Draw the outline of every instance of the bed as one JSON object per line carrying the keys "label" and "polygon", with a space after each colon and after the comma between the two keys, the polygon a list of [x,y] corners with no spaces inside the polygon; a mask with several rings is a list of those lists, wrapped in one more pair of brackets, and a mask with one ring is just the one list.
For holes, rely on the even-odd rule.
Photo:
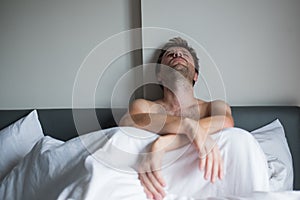
{"label": "bed", "polygon": [[[72,148],[76,149],[78,159],[84,153],[74,146],[79,131],[81,136],[90,135],[98,135],[100,129],[104,130],[105,136],[113,137],[112,131],[105,131],[106,130],[116,130],[116,123],[114,119],[124,114],[127,109],[110,109],[101,108],[99,109],[41,109],[37,110],[36,115],[41,125],[40,129],[32,130],[31,127],[25,127],[25,131],[41,131],[42,135],[32,137],[26,135],[22,138],[16,135],[12,140],[5,135],[12,131],[20,131],[19,127],[12,128],[3,133],[4,129],[18,120],[31,114],[33,119],[33,110],[0,110],[0,130],[1,128],[0,137],[6,138],[1,141],[1,160],[9,151],[3,151],[4,148],[12,148],[18,155],[18,159],[9,161],[11,164],[10,169],[3,172],[0,170],[1,185],[0,186],[0,197],[4,198],[12,195],[15,199],[35,199],[44,198],[46,193],[48,195],[47,199],[94,199],[105,199],[104,192],[100,198],[97,192],[90,188],[86,192],[84,187],[77,185],[90,185],[96,179],[85,174],[80,175],[82,172],[79,167],[80,163],[79,159],[69,160],[75,164],[64,162],[63,157],[58,164],[48,158],[52,156],[51,149],[55,149],[55,155],[59,157],[59,153],[67,155],[68,152],[59,152],[59,148],[67,141],[75,141],[74,144],[69,142],[70,153],[75,152]],[[232,107],[233,115],[235,122],[235,126],[248,131],[257,136],[256,139],[264,145],[264,152],[272,153],[278,151],[281,155],[280,144],[285,139],[281,137],[274,143],[272,137],[267,140],[264,138],[260,138],[267,125],[276,123],[282,124],[288,147],[288,153],[290,152],[292,158],[291,169],[288,179],[284,184],[279,186],[276,182],[278,188],[270,192],[255,192],[246,196],[219,196],[218,199],[242,198],[247,199],[260,198],[271,199],[277,198],[280,199],[300,199],[300,178],[300,159],[298,155],[300,154],[300,107],[292,106],[245,106],[241,107]],[[103,174],[96,170],[94,164],[86,160],[82,164],[85,168],[93,171],[99,179],[107,180],[103,184],[104,189],[112,178],[109,176],[105,179]],[[143,190],[140,188],[135,190],[136,198],[132,195],[121,198],[136,199],[143,199]],[[203,199],[198,198],[170,194],[166,199]],[[94,140],[89,140],[92,149],[97,149],[95,145],[92,141],[99,141],[96,143],[107,143],[107,137],[105,141],[100,138],[94,138]],[[21,153],[16,151],[27,142],[34,143],[25,150]],[[61,179],[69,180],[73,183],[67,187],[60,182]],[[96,115],[98,124],[93,123],[90,119],[90,115]],[[65,171],[62,178],[56,179],[58,171]],[[41,172],[37,178],[34,170],[42,170],[44,166],[46,170]],[[106,194],[116,198],[109,199],[117,199],[121,196],[114,196],[115,192]],[[78,128],[78,123],[74,122],[74,116],[82,123]],[[58,193],[50,188],[64,188]],[[125,192],[131,189],[122,186],[121,191]],[[52,180],[51,184],[46,184],[42,186],[48,179],[43,176]],[[136,175],[129,173],[132,180],[137,179]],[[27,188],[27,180],[31,185],[29,191],[23,188]],[[67,166],[72,168],[72,172],[66,171]],[[51,169],[51,165],[59,167],[59,169]],[[15,141],[14,145],[8,144],[8,141]],[[116,180],[120,182],[123,178],[117,177]],[[44,161],[36,160],[35,155]],[[0,169],[6,163],[3,160]],[[32,188],[39,188],[38,192]],[[282,148],[287,148],[284,143]],[[46,166],[44,162],[50,162]],[[88,178],[92,182],[86,182]],[[269,131],[268,136],[273,133]],[[48,176],[51,171],[51,177]],[[2,177],[1,173],[6,175]]]}

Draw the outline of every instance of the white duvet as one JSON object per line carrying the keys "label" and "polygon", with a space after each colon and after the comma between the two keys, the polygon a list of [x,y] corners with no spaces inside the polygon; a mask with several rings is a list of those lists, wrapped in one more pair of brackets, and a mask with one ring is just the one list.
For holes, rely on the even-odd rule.
{"label": "white duvet", "polygon": [[[77,199],[119,199],[133,199],[141,200],[146,198],[137,176],[136,169],[143,153],[147,152],[150,143],[156,139],[157,135],[138,129],[129,127],[117,128],[98,131],[75,138],[65,143],[47,136],[40,140],[26,157],[13,170],[0,184],[0,199]],[[264,154],[256,141],[249,132],[237,128],[229,128],[213,136],[220,148],[224,161],[224,179],[213,184],[203,178],[203,172],[198,169],[198,157],[192,145],[187,146],[167,154],[163,163],[163,175],[167,183],[166,190],[167,195],[165,199],[268,199],[300,199],[300,192],[270,192],[267,160]]]}

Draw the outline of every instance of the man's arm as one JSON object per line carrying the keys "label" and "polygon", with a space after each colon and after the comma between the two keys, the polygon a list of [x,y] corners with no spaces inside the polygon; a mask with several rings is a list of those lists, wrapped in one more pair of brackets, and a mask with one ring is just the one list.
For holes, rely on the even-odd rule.
{"label": "man's arm", "polygon": [[122,118],[120,122],[120,126],[131,126],[149,131],[154,132],[161,135],[172,134],[182,134],[187,136],[191,141],[196,137],[202,136],[201,139],[205,139],[208,134],[212,134],[217,132],[225,128],[232,127],[234,126],[234,122],[231,113],[231,109],[225,102],[221,101],[214,101],[209,103],[206,109],[207,109],[206,116],[198,121],[190,118],[184,117],[173,116],[165,114],[158,114],[153,112],[152,106],[154,106],[151,102],[142,99],[138,99],[132,103],[127,114]]}
{"label": "man's arm", "polygon": [[200,119],[200,124],[205,130],[207,134],[213,134],[225,128],[229,128],[234,126],[234,121],[232,116],[231,109],[229,105],[223,101],[219,100],[217,100],[209,103],[208,102],[207,110],[207,114],[204,118]]}
{"label": "man's arm", "polygon": [[205,177],[207,180],[210,176],[213,183],[217,175],[221,180],[223,176],[223,166],[221,157],[217,146],[214,146],[212,150],[209,146],[203,151],[204,142],[206,141],[207,135],[214,133],[224,128],[233,126],[233,121],[230,108],[225,102],[220,101],[216,101],[208,104],[207,109],[207,114],[204,118],[197,121],[189,118],[179,117],[162,114],[156,114],[152,109],[153,103],[141,99],[133,102],[130,107],[129,111],[121,120],[120,125],[127,126],[132,126],[160,134],[161,136],[154,142],[150,150],[156,155],[154,152],[160,152],[158,158],[153,157],[146,165],[150,166],[150,170],[154,166],[152,171],[153,175],[149,175],[152,173],[139,173],[139,177],[148,196],[156,195],[160,195],[164,196],[163,185],[165,185],[164,180],[161,175],[160,170],[153,163],[159,163],[164,153],[181,147],[187,144],[192,140],[199,152],[207,155],[204,159],[200,159],[199,165],[200,169],[205,169]]}
{"label": "man's arm", "polygon": [[119,124],[121,126],[131,126],[142,129],[162,135],[171,134],[181,134],[186,135],[191,139],[196,131],[202,131],[198,121],[190,119],[190,118],[174,116],[161,113],[155,113],[152,106],[156,106],[153,103],[142,99],[138,99],[133,102],[130,106],[128,113],[124,115]]}

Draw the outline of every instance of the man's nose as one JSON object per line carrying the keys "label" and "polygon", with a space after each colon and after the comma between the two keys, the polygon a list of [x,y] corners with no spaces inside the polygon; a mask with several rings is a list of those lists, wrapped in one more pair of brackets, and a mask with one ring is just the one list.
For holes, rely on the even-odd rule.
{"label": "man's nose", "polygon": [[173,57],[182,57],[182,52],[178,51],[176,51],[175,53],[174,51]]}

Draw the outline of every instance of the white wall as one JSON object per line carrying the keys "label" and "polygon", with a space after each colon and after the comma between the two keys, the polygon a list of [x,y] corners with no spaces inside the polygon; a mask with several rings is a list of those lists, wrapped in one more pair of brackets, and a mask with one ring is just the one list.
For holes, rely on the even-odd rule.
{"label": "white wall", "polygon": [[[223,98],[233,105],[300,105],[299,79],[300,69],[300,0],[236,0],[218,1],[190,0],[186,1],[170,0],[141,0],[141,8],[138,0],[89,0],[85,1],[75,0],[50,1],[46,0],[0,0],[0,92],[1,96],[0,109],[60,108],[83,107],[122,107],[127,106],[130,96],[134,91],[137,83],[147,80],[147,69],[130,71],[140,64],[142,58],[145,63],[151,61],[153,50],[175,35],[182,35],[198,50],[201,61],[201,77],[195,88],[197,97],[206,99]],[[140,26],[141,21],[144,28],[142,36],[139,30],[126,31]],[[140,51],[131,52],[142,45],[145,49],[142,57]],[[145,27],[160,27],[154,29]]]}
{"label": "white wall", "polygon": [[[232,105],[300,105],[300,23],[300,1],[294,0],[230,0],[226,1],[214,0],[191,0],[187,1],[171,0],[162,1],[158,0],[142,0],[142,21],[144,27],[158,27],[154,30],[148,31],[143,35],[143,46],[161,46],[168,38],[179,35],[186,37],[200,53],[201,79],[195,88],[196,95],[207,100],[218,98],[224,98]],[[153,61],[149,58],[152,51],[144,53],[144,62]],[[213,58],[210,61],[208,54]],[[209,53],[205,55],[205,50]]]}

